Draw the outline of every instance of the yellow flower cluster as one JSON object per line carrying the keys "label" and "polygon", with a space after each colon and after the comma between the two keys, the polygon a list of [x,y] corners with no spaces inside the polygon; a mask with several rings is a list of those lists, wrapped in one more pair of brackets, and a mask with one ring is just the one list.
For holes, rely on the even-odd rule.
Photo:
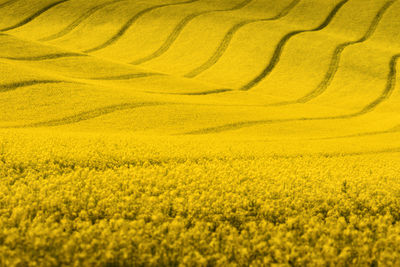
{"label": "yellow flower cluster", "polygon": [[105,265],[122,266],[129,265],[171,266],[183,264],[188,266],[267,265],[279,264],[300,266],[309,265],[321,266],[330,265],[400,265],[400,162],[396,153],[341,156],[337,155],[281,156],[276,155],[252,156],[239,144],[220,153],[216,143],[197,140],[200,152],[182,150],[180,146],[154,139],[147,141],[113,137],[113,142],[103,137],[85,137],[42,134],[38,132],[31,134],[1,133],[0,139],[0,266],[78,266]]}

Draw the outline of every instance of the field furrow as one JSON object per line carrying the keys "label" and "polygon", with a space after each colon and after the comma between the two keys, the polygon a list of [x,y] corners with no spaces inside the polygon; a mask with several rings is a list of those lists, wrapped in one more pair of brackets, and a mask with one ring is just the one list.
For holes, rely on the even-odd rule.
{"label": "field furrow", "polygon": [[5,92],[17,89],[21,87],[25,87],[40,84],[59,83],[61,83],[65,81],[49,80],[27,80],[25,81],[17,82],[5,84],[0,84],[0,92]]}
{"label": "field furrow", "polygon": [[3,28],[0,29],[0,32],[4,32],[12,30],[27,24],[33,20],[38,17],[52,8],[65,2],[67,2],[70,0],[62,0],[49,4],[51,5],[46,6],[38,11],[19,22],[13,25]]}
{"label": "field furrow", "polygon": [[0,8],[2,8],[12,4],[17,1],[19,0],[9,0],[1,3],[0,4]]}
{"label": "field furrow", "polygon": [[172,32],[161,46],[156,51],[149,55],[145,57],[138,59],[133,62],[130,63],[136,65],[137,65],[153,59],[160,56],[167,51],[178,37],[186,25],[198,17],[202,15],[203,15],[215,12],[231,11],[240,9],[244,7],[254,0],[246,0],[241,3],[238,4],[231,8],[226,9],[212,10],[195,13],[189,15],[182,19],[177,25]]}
{"label": "field furrow", "polygon": [[251,89],[268,76],[268,75],[274,68],[279,61],[281,55],[285,46],[293,37],[302,33],[309,32],[314,32],[319,31],[325,28],[332,20],[336,14],[342,7],[342,6],[348,2],[348,0],[344,0],[337,4],[329,14],[325,20],[317,27],[309,30],[304,30],[294,31],[287,34],[279,41],[267,66],[263,70],[262,72],[249,82],[241,87],[240,90],[246,91]]}
{"label": "field furrow", "polygon": [[87,11],[63,29],[60,31],[56,33],[46,37],[39,39],[41,41],[48,41],[63,37],[72,31],[77,27],[85,20],[89,18],[92,15],[103,8],[110,5],[116,4],[120,2],[125,0],[115,0],[113,1],[105,2],[105,3],[98,5],[95,6]]}
{"label": "field furrow", "polygon": [[55,59],[69,57],[77,57],[86,56],[85,54],[67,52],[63,53],[60,53],[43,55],[35,56],[17,57],[1,57],[5,59],[6,59],[22,61],[39,61],[51,59]]}
{"label": "field furrow", "polygon": [[235,33],[245,26],[252,23],[277,20],[287,15],[290,11],[292,9],[301,1],[299,0],[294,0],[278,14],[274,16],[269,18],[259,19],[248,20],[240,22],[229,29],[230,30],[226,33],[218,47],[212,56],[205,62],[200,66],[185,74],[185,77],[192,78],[196,77],[198,75],[213,66],[222,56],[227,49]]}
{"label": "field furrow", "polygon": [[282,105],[300,103],[305,103],[317,97],[323,93],[327,88],[330,84],[336,73],[339,67],[342,51],[347,47],[356,44],[363,43],[369,39],[376,29],[379,22],[384,14],[387,10],[395,1],[390,1],[385,3],[383,7],[378,11],[366,33],[358,40],[346,42],[341,44],[336,47],[329,64],[329,68],[324,78],[317,87],[310,92],[303,96],[293,101],[286,102],[274,103],[271,105]]}
{"label": "field furrow", "polygon": [[185,1],[178,3],[165,4],[153,6],[145,9],[141,11],[132,17],[120,28],[118,32],[109,39],[103,43],[95,47],[88,49],[84,50],[85,53],[91,53],[105,48],[110,45],[114,43],[123,36],[128,29],[139,19],[146,14],[154,10],[165,7],[184,4],[190,4],[198,1],[200,0],[188,0],[190,1]]}

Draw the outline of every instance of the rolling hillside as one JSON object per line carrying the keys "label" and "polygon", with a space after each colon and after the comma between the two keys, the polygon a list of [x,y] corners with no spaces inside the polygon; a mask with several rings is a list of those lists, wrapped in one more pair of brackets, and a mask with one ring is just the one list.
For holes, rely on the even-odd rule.
{"label": "rolling hillside", "polygon": [[400,264],[400,219],[399,212],[400,176],[400,74],[400,0],[177,0],[1,0],[0,6],[0,266],[107,266],[166,265],[213,266],[326,265],[388,266]]}

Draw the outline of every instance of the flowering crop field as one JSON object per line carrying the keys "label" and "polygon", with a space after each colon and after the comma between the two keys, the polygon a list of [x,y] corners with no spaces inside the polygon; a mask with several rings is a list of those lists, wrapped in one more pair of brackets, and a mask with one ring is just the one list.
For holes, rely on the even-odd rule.
{"label": "flowering crop field", "polygon": [[75,0],[0,0],[0,266],[400,266],[400,78],[398,73],[400,53],[400,1],[393,0]]}

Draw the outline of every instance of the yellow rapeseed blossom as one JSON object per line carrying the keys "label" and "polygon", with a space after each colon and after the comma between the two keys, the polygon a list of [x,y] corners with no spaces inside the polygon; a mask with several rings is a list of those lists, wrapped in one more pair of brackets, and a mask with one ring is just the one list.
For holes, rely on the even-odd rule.
{"label": "yellow rapeseed blossom", "polygon": [[[282,157],[264,152],[268,144],[259,144],[256,149],[247,147],[245,143],[231,147],[230,142],[222,143],[217,140],[197,140],[195,145],[217,154],[200,158],[189,150],[182,150],[182,144],[167,144],[169,140],[143,137],[133,140],[129,134],[111,138],[99,135],[86,139],[77,134],[50,133],[41,131],[10,131],[1,133],[2,151],[0,193],[1,214],[0,218],[1,264],[6,266],[34,264],[49,266],[56,265],[175,265],[271,265],[275,263],[301,265],[369,265],[374,264],[397,265],[400,253],[399,195],[400,182],[397,178],[400,166],[397,153],[385,153],[365,155],[289,155]],[[18,143],[6,141],[18,137]],[[122,146],[127,150],[113,149]],[[42,151],[40,158],[34,156]]]}

